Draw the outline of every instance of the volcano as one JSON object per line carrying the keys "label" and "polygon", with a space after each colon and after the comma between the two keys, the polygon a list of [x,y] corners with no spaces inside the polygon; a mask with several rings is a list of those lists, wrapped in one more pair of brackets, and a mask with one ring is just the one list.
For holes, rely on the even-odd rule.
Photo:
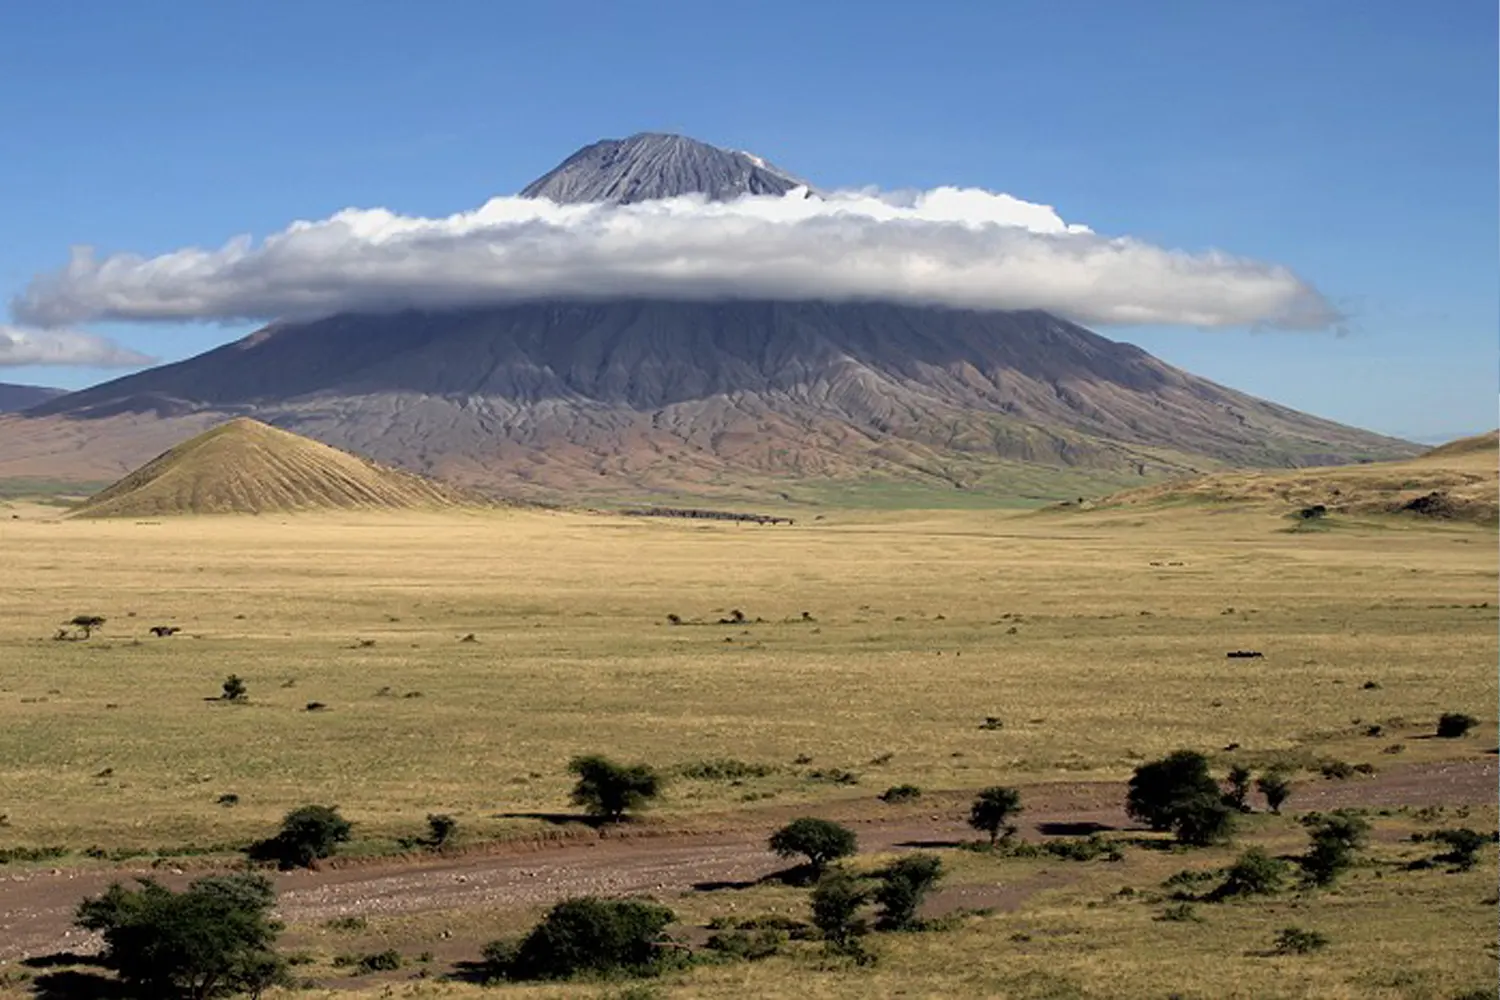
{"label": "volcano", "polygon": [[[338,315],[307,322],[277,322],[219,349],[44,402],[19,417],[0,418],[0,476],[45,475],[96,479],[119,473],[215,422],[244,415],[395,466],[518,496],[551,499],[581,497],[828,495],[842,483],[891,482],[1045,499],[1228,467],[1295,467],[1410,456],[1416,446],[1320,419],[1223,387],[1048,313],[985,311],[874,302],[617,299],[528,301],[481,307]],[[522,192],[560,202],[645,200],[696,194],[715,200],[812,188],[760,158],[669,135],[645,134],[585,147]]]}

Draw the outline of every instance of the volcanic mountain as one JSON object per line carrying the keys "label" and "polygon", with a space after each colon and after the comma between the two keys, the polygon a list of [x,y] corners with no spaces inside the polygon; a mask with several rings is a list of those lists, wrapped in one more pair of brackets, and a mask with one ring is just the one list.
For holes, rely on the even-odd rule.
{"label": "volcanic mountain", "polygon": [[0,383],[0,413],[21,411],[61,395],[65,394],[65,390],[37,386]]}
{"label": "volcanic mountain", "polygon": [[[1043,312],[995,312],[873,302],[705,301],[617,298],[333,316],[315,321],[275,323],[223,348],[67,395],[0,422],[0,476],[101,477],[227,415],[248,415],[400,467],[515,494],[554,498],[584,495],[827,496],[831,484],[890,480],[1043,499],[1124,487],[1167,476],[1234,466],[1301,466],[1413,455],[1416,447],[1306,415],[1195,377],[1132,347]],[[789,191],[804,183],[761,160],[675,136],[644,135],[587,146],[525,191],[558,200],[630,200],[698,193],[714,198]]]}
{"label": "volcanic mountain", "polygon": [[409,473],[384,467],[320,443],[246,418],[236,418],[184,442],[87,500],[74,514],[83,517],[140,517],[184,514],[289,513],[328,510],[395,509],[428,510],[454,507],[473,501],[462,492]]}

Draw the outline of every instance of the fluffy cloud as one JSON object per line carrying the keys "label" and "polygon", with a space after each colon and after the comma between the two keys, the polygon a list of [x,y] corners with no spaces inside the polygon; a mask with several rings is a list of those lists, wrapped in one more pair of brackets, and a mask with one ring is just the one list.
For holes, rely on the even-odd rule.
{"label": "fluffy cloud", "polygon": [[138,353],[101,336],[74,331],[51,329],[46,330],[28,329],[0,324],[0,366],[69,365],[101,367],[133,367],[152,363],[153,359]]}
{"label": "fluffy cloud", "polygon": [[837,192],[814,197],[803,191],[715,203],[693,196],[627,205],[559,205],[539,199],[496,198],[475,211],[438,219],[406,217],[381,209],[343,211],[322,222],[298,222],[259,243],[243,236],[216,250],[189,248],[151,258],[128,254],[100,257],[80,247],[62,270],[35,279],[12,303],[20,321],[49,327],[95,320],[163,321],[307,318],[338,312],[483,304],[552,296],[649,296],[691,298],[873,299],[989,309],[1045,309],[1085,323],[1325,328],[1339,315],[1315,289],[1285,267],[1214,252],[1192,254],[1099,234],[1063,221],[1052,208],[981,190],[940,188],[923,193]]}

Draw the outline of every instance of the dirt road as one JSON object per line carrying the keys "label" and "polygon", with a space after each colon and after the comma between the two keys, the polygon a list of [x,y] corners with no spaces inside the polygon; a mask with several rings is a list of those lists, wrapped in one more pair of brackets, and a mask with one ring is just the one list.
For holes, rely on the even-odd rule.
{"label": "dirt road", "polygon": [[[766,833],[784,818],[760,812],[735,831],[506,844],[456,858],[385,861],[276,876],[281,918],[292,924],[341,917],[536,905],[583,894],[675,893],[708,883],[749,882],[786,866],[765,849]],[[37,870],[0,876],[0,963],[62,951],[91,951],[97,944],[91,936],[70,927],[77,901],[120,879],[150,874],[175,887],[193,877],[179,872],[127,867],[107,870]],[[1494,805],[1497,798],[1497,763],[1489,759],[1391,768],[1373,777],[1342,782],[1312,781],[1299,787],[1293,801],[1299,811],[1354,806]],[[1122,810],[1123,784],[1093,782],[1043,785],[1024,788],[1026,835],[1033,837],[1094,824],[1120,829],[1131,825]],[[874,819],[849,818],[864,852],[877,852],[973,837],[964,822],[966,796],[936,796],[920,809]],[[817,812],[835,816],[836,808]]]}

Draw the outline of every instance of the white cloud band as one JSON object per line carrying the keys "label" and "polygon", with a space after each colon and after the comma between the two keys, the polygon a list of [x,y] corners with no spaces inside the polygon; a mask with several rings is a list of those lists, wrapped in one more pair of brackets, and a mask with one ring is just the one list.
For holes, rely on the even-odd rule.
{"label": "white cloud band", "polygon": [[716,204],[694,196],[628,205],[558,205],[542,199],[497,198],[475,211],[438,219],[404,217],[382,209],[343,211],[322,222],[298,222],[258,244],[243,236],[214,251],[190,248],[150,258],[121,253],[101,258],[80,247],[62,270],[37,278],[12,303],[20,321],[47,327],[95,320],[166,321],[307,318],[339,312],[487,304],[556,296],[717,298],[868,299],[989,309],[1044,309],[1085,323],[1327,328],[1339,314],[1316,290],[1285,267],[1212,252],[1191,255],[1124,238],[1108,238],[1064,222],[1052,208],[981,190],[941,188],[924,193],[839,192],[811,198],[799,189],[781,197],[748,197]]}
{"label": "white cloud band", "polygon": [[133,367],[152,363],[153,359],[138,353],[101,336],[68,330],[31,330],[0,324],[0,367],[52,365],[62,366]]}

